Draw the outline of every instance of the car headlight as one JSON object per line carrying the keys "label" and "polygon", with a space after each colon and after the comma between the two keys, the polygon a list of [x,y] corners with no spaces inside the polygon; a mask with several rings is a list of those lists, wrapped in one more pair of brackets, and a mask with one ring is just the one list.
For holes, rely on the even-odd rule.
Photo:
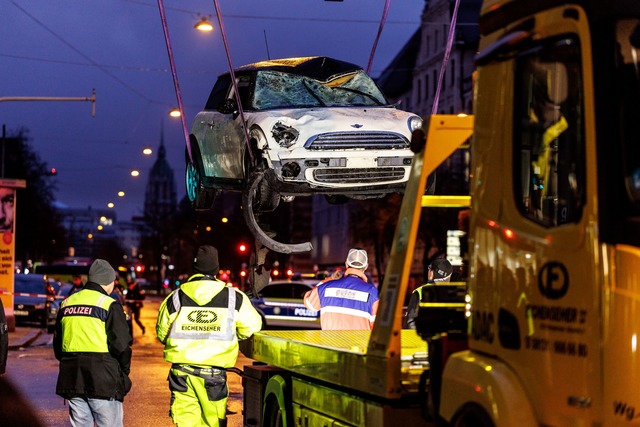
{"label": "car headlight", "polygon": [[298,130],[279,121],[273,127],[271,131],[273,137],[278,144],[283,147],[287,148],[295,143],[299,135],[299,131]]}
{"label": "car headlight", "polygon": [[423,119],[418,116],[413,116],[408,119],[408,126],[410,131],[413,132],[413,131],[422,127]]}

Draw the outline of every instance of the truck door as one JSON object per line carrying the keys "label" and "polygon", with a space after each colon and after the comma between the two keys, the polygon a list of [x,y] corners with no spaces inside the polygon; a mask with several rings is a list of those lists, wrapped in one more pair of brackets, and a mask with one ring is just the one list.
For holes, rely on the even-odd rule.
{"label": "truck door", "polygon": [[570,6],[551,9],[533,14],[506,36],[515,39],[499,53],[479,61],[476,106],[476,130],[474,144],[473,232],[471,293],[474,305],[469,347],[496,356],[515,372],[535,409],[540,425],[576,425],[578,419],[598,419],[601,379],[599,369],[597,267],[601,258],[597,238],[595,195],[596,183],[590,41],[586,16],[580,8]]}

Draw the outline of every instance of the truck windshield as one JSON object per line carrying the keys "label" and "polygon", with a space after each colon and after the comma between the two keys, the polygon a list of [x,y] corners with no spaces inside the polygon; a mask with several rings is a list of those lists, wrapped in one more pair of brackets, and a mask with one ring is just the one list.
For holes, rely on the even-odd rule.
{"label": "truck windshield", "polygon": [[616,35],[618,52],[617,57],[617,76],[615,80],[619,99],[620,111],[619,118],[621,122],[622,156],[627,192],[632,202],[636,207],[640,207],[640,19],[626,19],[618,22],[616,28]]}
{"label": "truck windshield", "polygon": [[371,78],[362,71],[337,76],[325,82],[320,81],[299,75],[273,71],[259,71],[256,77],[255,90],[252,105],[254,109],[261,110],[281,108],[336,107],[367,106],[380,106],[388,104],[384,96]]}

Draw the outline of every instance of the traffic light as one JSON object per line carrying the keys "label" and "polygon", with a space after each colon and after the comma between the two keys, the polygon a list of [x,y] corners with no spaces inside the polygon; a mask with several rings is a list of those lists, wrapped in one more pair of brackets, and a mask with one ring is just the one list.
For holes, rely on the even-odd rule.
{"label": "traffic light", "polygon": [[244,243],[240,243],[238,246],[238,252],[242,253],[240,254],[245,254],[247,252],[248,248],[248,246]]}
{"label": "traffic light", "polygon": [[49,171],[45,172],[45,175],[48,176],[53,176],[57,175],[57,169],[55,167],[51,167]]}

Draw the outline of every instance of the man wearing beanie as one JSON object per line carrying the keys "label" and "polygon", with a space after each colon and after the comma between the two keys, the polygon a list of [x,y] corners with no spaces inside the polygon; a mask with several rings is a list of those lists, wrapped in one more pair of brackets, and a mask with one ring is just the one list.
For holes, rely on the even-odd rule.
{"label": "man wearing beanie", "polygon": [[213,246],[200,246],[197,251],[193,264],[193,275],[163,301],[159,310],[156,328],[157,337],[165,345],[164,359],[172,364],[168,379],[171,392],[170,415],[177,426],[226,426],[226,409],[228,394],[226,369],[235,366],[239,348],[238,339],[246,339],[262,328],[261,316],[253,307],[248,297],[240,290],[230,287],[215,277],[219,269],[218,252]]}
{"label": "man wearing beanie", "polygon": [[377,312],[379,301],[378,291],[376,287],[368,282],[365,273],[368,266],[368,256],[364,249],[354,248],[349,250],[345,264],[347,268],[342,278],[321,283],[305,294],[304,301],[305,306],[311,310],[320,311],[321,330],[372,330]]}
{"label": "man wearing beanie", "polygon": [[443,258],[437,258],[428,267],[427,283],[419,287],[412,292],[407,308],[406,321],[407,328],[416,329],[415,321],[418,315],[419,307],[420,302],[434,302],[436,297],[432,295],[433,291],[433,286],[440,282],[449,282],[453,271],[453,267],[447,259]]}
{"label": "man wearing beanie", "polygon": [[53,342],[55,356],[60,362],[56,393],[68,400],[71,424],[75,426],[87,426],[110,427],[123,425],[123,399],[132,386],[129,377],[132,353],[131,348],[132,340],[122,305],[108,295],[114,290],[116,275],[115,271],[108,262],[102,259],[96,259],[91,265],[86,286],[62,302],[57,319]]}

